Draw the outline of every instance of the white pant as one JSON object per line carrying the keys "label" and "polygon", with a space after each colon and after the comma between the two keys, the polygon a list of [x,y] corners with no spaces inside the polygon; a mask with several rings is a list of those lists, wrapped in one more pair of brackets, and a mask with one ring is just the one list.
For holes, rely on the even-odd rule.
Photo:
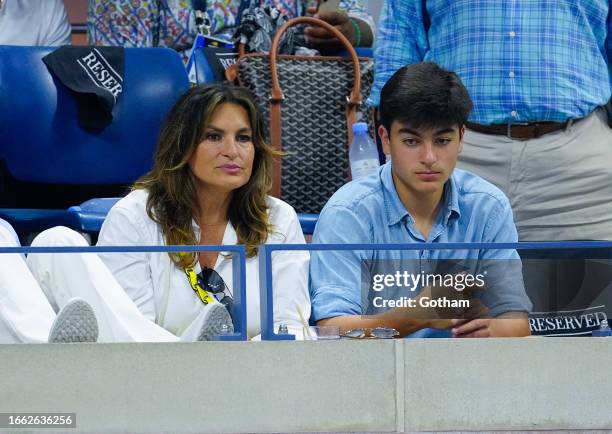
{"label": "white pant", "polygon": [[[99,342],[167,342],[196,340],[208,309],[204,309],[179,338],[143,316],[134,303],[120,286],[96,253],[38,253],[28,255],[27,260],[16,254],[0,254],[0,343],[15,342],[46,342],[55,313],[74,297],[82,298],[92,306],[99,322]],[[56,227],[43,232],[34,239],[32,246],[58,247],[63,246],[88,246],[81,234],[64,227]],[[0,226],[0,246],[17,246],[16,242],[7,229]]]}
{"label": "white pant", "polygon": [[[21,254],[0,254],[0,343],[14,343],[29,342],[36,343],[47,342],[49,331],[55,317],[55,313],[41,289],[29,270]],[[0,224],[0,247],[18,247],[18,242],[6,226]]]}

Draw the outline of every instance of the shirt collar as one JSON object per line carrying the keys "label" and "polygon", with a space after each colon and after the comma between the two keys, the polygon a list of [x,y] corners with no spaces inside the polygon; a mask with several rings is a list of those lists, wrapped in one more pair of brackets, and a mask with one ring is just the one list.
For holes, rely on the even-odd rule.
{"label": "shirt collar", "polygon": [[[384,188],[384,198],[387,215],[388,225],[390,226],[396,224],[406,217],[412,222],[413,220],[400,199],[394,184],[392,176],[391,163],[386,163],[381,172],[381,181]],[[460,216],[459,201],[459,194],[454,172],[446,183],[444,188],[443,205],[444,224],[448,225],[449,220],[453,215]]]}
{"label": "shirt collar", "polygon": [[456,179],[454,170],[449,179],[445,184],[444,197],[444,207],[443,211],[444,219],[444,224],[447,226],[451,216],[455,215],[458,219],[461,215],[459,207],[459,190]]}
{"label": "shirt collar", "polygon": [[392,176],[391,163],[389,162],[384,165],[381,172],[381,181],[383,186],[385,207],[387,214],[388,225],[391,226],[396,224],[407,216],[412,220],[412,218],[401,201],[394,184]]}

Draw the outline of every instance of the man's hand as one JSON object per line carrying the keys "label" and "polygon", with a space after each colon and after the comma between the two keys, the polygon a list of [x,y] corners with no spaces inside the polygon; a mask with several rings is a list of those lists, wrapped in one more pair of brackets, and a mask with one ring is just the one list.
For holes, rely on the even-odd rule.
{"label": "man's hand", "polygon": [[[342,44],[334,35],[322,27],[308,26],[305,31],[309,45],[324,54],[328,54],[336,52],[342,48]],[[348,39],[350,43],[354,45],[356,41],[356,34],[354,26],[345,12],[341,11],[327,12],[322,12],[316,15],[316,8],[312,7],[308,9],[308,14],[315,14],[314,17],[325,21],[334,27]]]}
{"label": "man's hand", "polygon": [[481,318],[479,319],[453,319],[451,332],[453,337],[472,338],[492,337],[491,332],[489,327],[491,322],[491,318]]}
{"label": "man's hand", "polygon": [[527,313],[522,312],[508,312],[495,318],[461,319],[452,320],[452,333],[453,337],[463,338],[480,337],[516,337],[529,336],[530,332]]}
{"label": "man's hand", "polygon": [[484,318],[488,317],[488,309],[480,299],[480,295],[485,291],[485,285],[480,286],[475,282],[472,284],[465,284],[458,289],[452,286],[439,286],[435,285],[424,288],[417,297],[418,304],[421,305],[421,299],[425,304],[431,301],[438,302],[446,301],[450,303],[463,304],[468,305],[464,307],[432,307],[426,310],[432,319],[449,319],[462,318],[467,319]]}

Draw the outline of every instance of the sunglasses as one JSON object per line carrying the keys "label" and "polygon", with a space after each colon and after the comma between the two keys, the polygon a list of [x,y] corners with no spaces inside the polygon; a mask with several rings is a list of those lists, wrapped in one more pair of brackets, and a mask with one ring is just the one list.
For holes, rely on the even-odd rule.
{"label": "sunglasses", "polygon": [[196,274],[193,268],[189,267],[185,271],[188,277],[193,290],[198,296],[202,302],[206,305],[212,301],[209,294],[213,294],[216,300],[226,308],[234,323],[234,314],[232,293],[231,292],[222,278],[214,269],[206,267],[203,268],[200,273]]}
{"label": "sunglasses", "polygon": [[385,339],[391,339],[399,336],[399,332],[393,328],[377,327],[375,328],[359,328],[350,330],[346,332],[341,335],[343,337],[358,339],[370,338]]}

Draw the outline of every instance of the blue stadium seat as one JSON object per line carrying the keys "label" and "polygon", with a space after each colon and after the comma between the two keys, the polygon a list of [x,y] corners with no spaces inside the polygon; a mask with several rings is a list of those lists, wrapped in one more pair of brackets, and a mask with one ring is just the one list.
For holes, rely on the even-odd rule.
{"label": "blue stadium seat", "polygon": [[95,233],[99,232],[106,216],[110,210],[120,198],[99,198],[89,200],[78,206],[73,206],[68,209],[68,212],[71,218],[71,226],[83,232]]}
{"label": "blue stadium seat", "polygon": [[298,216],[302,230],[305,235],[313,235],[315,227],[319,217],[319,214],[298,213]]}
{"label": "blue stadium seat", "polygon": [[[19,182],[70,186],[129,185],[151,167],[155,143],[164,116],[177,99],[188,87],[187,75],[179,55],[174,50],[158,48],[125,48],[124,91],[113,111],[113,123],[98,134],[87,132],[78,125],[76,103],[70,91],[51,75],[41,58],[54,49],[45,47],[0,46],[0,157],[9,176]],[[19,232],[43,229],[59,223],[68,224],[74,219],[62,206],[63,209],[0,209],[0,217],[9,221]],[[7,194],[0,184],[0,195]],[[39,194],[42,198],[46,193],[42,187]]]}

